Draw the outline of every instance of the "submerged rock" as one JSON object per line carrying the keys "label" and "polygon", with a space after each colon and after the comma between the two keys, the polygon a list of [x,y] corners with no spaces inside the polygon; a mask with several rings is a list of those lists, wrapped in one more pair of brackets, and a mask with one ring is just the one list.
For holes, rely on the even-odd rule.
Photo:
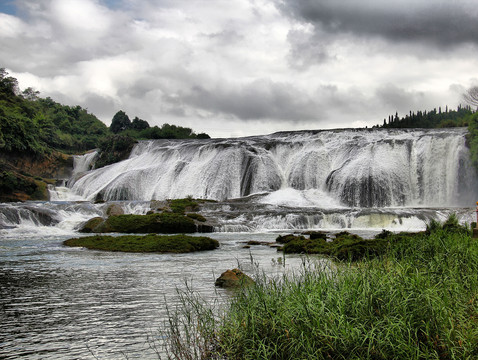
{"label": "submerged rock", "polygon": [[228,270],[222,273],[220,277],[215,281],[215,286],[226,288],[231,288],[250,285],[254,283],[254,280],[240,270],[236,268],[237,269]]}

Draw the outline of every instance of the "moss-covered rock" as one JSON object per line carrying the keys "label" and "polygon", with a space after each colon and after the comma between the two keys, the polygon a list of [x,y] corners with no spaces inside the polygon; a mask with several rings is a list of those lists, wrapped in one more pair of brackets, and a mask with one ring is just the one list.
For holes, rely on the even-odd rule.
{"label": "moss-covered rock", "polygon": [[187,212],[194,212],[199,210],[199,203],[195,200],[189,197],[187,197],[189,198],[168,200],[168,204],[172,212],[180,214],[184,214]]}
{"label": "moss-covered rock", "polygon": [[287,234],[289,235],[280,235],[276,238],[276,242],[281,244],[285,244],[290,242],[292,241],[301,240],[305,240],[305,237],[303,236],[298,236],[291,234]]}
{"label": "moss-covered rock", "polygon": [[100,232],[96,229],[106,220],[101,217],[94,217],[83,224],[79,232],[84,233],[93,233]]}
{"label": "moss-covered rock", "polygon": [[194,220],[201,222],[205,222],[207,221],[205,217],[200,214],[196,213],[189,213],[185,215],[187,216]]}
{"label": "moss-covered rock", "polygon": [[66,240],[63,245],[75,247],[84,247],[89,249],[127,252],[182,253],[198,251],[213,250],[219,246],[218,241],[207,237],[199,237],[183,235],[175,235],[173,236],[150,234],[142,236],[138,235],[114,236],[91,236]]}
{"label": "moss-covered rock", "polygon": [[193,233],[199,230],[193,219],[179,214],[171,213],[164,213],[158,214],[157,213],[146,215],[112,215],[106,219],[98,218],[94,218],[85,223],[79,232],[89,232],[106,233],[110,232],[129,233]]}
{"label": "moss-covered rock", "polygon": [[236,288],[242,286],[246,286],[254,284],[254,280],[240,270],[238,269],[231,269],[233,270],[228,270],[222,273],[220,277],[215,281],[215,286],[226,288]]}
{"label": "moss-covered rock", "polygon": [[160,213],[162,214],[140,215],[124,215],[110,216],[99,229],[103,232],[139,233],[191,233],[196,232],[196,227],[193,220],[185,216],[172,213]]}
{"label": "moss-covered rock", "polygon": [[380,238],[368,240],[364,239],[357,235],[344,232],[337,233],[334,240],[327,242],[324,238],[307,239],[303,236],[290,235],[282,236],[278,239],[284,243],[282,250],[286,253],[320,254],[332,257],[340,261],[356,261],[368,256],[377,256],[386,251],[389,240]]}
{"label": "moss-covered rock", "polygon": [[303,235],[308,235],[311,240],[320,239],[326,240],[327,238],[327,233],[320,231],[306,231],[308,232],[304,232]]}

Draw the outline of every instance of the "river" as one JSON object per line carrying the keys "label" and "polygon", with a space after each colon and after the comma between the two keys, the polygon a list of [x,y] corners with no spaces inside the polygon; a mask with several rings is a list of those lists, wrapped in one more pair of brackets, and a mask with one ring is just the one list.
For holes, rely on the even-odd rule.
{"label": "river", "polygon": [[218,240],[221,246],[217,250],[187,254],[139,254],[93,251],[80,248],[69,248],[62,245],[62,241],[76,234],[56,234],[47,228],[44,235],[40,234],[41,228],[14,230],[0,230],[0,352],[0,359],[25,359],[158,359],[157,355],[150,345],[160,345],[167,316],[166,308],[174,309],[179,300],[177,290],[186,290],[186,286],[211,303],[228,301],[231,295],[230,291],[214,287],[214,282],[221,272],[238,266],[251,275],[259,268],[270,276],[279,276],[286,271],[299,271],[302,265],[301,256],[286,256],[285,265],[276,249],[261,245],[245,249],[244,242],[250,240],[272,242],[278,235],[273,233],[214,233],[209,235]]}

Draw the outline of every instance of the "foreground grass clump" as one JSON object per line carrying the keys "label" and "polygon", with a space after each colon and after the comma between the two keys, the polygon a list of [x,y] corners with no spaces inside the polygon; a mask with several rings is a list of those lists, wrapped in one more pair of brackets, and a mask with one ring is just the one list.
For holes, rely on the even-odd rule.
{"label": "foreground grass clump", "polygon": [[222,316],[216,318],[206,304],[197,298],[184,302],[185,307],[169,319],[171,327],[168,348],[170,358],[184,358],[195,353],[211,359],[478,359],[478,241],[471,238],[468,230],[461,227],[436,224],[425,232],[410,236],[406,234],[384,234],[389,243],[385,251],[376,257],[368,256],[352,263],[345,263],[333,269],[329,267],[304,269],[303,273],[292,279],[258,281],[257,285],[240,290]]}
{"label": "foreground grass clump", "polygon": [[209,250],[213,250],[219,246],[218,241],[207,237],[198,237],[182,235],[164,236],[152,234],[143,236],[136,235],[126,236],[93,236],[71,239],[65,241],[63,245],[75,247],[85,247],[89,249],[128,252],[143,252],[174,253],[182,253]]}

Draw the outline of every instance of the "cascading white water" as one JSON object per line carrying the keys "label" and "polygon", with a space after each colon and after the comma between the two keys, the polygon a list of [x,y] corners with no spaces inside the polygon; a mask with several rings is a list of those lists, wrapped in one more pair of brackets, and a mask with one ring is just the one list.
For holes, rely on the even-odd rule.
{"label": "cascading white water", "polygon": [[76,176],[77,174],[85,172],[92,169],[92,167],[98,155],[98,151],[95,150],[87,153],[81,156],[74,156],[73,159],[74,166],[73,171],[72,177]]}
{"label": "cascading white water", "polygon": [[[221,200],[247,196],[251,194],[289,189],[304,191],[314,190],[337,205],[361,207],[418,206],[471,206],[475,200],[476,190],[475,172],[470,165],[468,150],[465,145],[466,129],[400,130],[393,129],[367,129],[361,130],[305,131],[235,139],[191,140],[163,140],[143,141],[137,144],[127,160],[86,173],[71,184],[73,192],[91,201],[99,194],[106,200],[147,200],[185,197],[190,195],[194,197]],[[83,164],[92,159],[89,153],[88,158],[77,162]],[[319,207],[322,199],[318,194],[316,201]]]}

